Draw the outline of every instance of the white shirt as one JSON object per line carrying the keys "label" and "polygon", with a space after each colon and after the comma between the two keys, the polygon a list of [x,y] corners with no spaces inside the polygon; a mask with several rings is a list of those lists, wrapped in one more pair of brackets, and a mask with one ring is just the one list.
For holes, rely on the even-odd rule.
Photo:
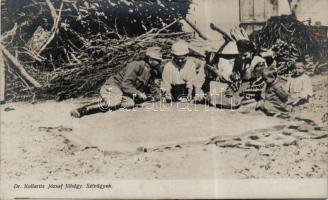
{"label": "white shirt", "polygon": [[186,84],[187,89],[192,89],[194,85],[195,87],[197,95],[201,92],[201,88],[203,83],[204,83],[205,75],[204,73],[200,73],[196,74],[196,66],[194,62],[190,59],[187,58],[186,62],[183,67],[179,70],[179,68],[171,61],[166,64],[163,71],[162,76],[161,89],[165,92],[170,92],[171,90],[172,85]]}
{"label": "white shirt", "polygon": [[311,79],[306,74],[302,74],[301,76],[294,78],[290,77],[287,84],[289,91],[290,96],[293,98],[299,99],[300,98],[308,98],[308,97],[313,95],[313,89]]}

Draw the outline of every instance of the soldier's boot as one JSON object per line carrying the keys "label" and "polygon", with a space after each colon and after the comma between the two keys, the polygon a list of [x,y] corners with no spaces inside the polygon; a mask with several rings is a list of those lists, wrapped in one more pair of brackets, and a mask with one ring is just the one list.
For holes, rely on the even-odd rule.
{"label": "soldier's boot", "polygon": [[96,102],[91,104],[90,104],[79,108],[74,110],[70,113],[72,117],[79,118],[83,117],[83,116],[97,113],[102,112],[107,112],[109,109],[109,107],[104,104],[106,103],[102,103]]}

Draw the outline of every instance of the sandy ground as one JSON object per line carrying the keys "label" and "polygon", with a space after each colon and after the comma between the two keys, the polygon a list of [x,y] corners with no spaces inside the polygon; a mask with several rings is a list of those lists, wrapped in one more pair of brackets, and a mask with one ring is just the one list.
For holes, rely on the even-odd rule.
{"label": "sandy ground", "polygon": [[[69,111],[89,100],[74,100],[57,103],[52,101],[34,104],[20,103],[1,105],[1,174],[3,179],[18,180],[65,180],[86,179],[91,180],[114,179],[203,179],[228,178],[327,178],[328,146],[327,122],[321,119],[327,111],[327,105],[328,95],[326,91],[328,86],[327,76],[314,76],[313,80],[315,95],[312,101],[308,104],[295,110],[293,120],[284,120],[269,118],[250,109],[249,113],[216,111],[202,112],[144,112],[145,108],[138,108],[134,111],[122,111],[115,113],[102,113],[79,119],[69,117]],[[204,109],[204,106],[198,106],[197,109]]]}

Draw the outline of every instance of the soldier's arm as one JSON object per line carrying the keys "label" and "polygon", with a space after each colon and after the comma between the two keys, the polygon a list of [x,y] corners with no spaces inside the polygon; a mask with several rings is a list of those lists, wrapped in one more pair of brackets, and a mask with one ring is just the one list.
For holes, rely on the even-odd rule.
{"label": "soldier's arm", "polygon": [[277,95],[283,102],[287,102],[288,100],[288,93],[284,87],[280,84],[275,84],[272,86],[274,90]]}
{"label": "soldier's arm", "polygon": [[171,81],[172,83],[171,78],[172,80],[171,76],[172,76],[170,72],[170,67],[170,63],[167,63],[164,67],[162,75],[161,88],[165,93],[171,95]]}
{"label": "soldier's arm", "polygon": [[196,94],[203,94],[203,93],[202,89],[201,89],[205,81],[205,77],[206,75],[205,76],[204,66],[201,66],[198,72],[198,74],[196,74],[196,78],[195,83]]}
{"label": "soldier's arm", "polygon": [[142,94],[135,86],[135,83],[139,73],[140,69],[141,66],[136,64],[137,63],[132,62],[127,65],[126,73],[125,73],[122,84],[122,91],[132,96],[134,94],[138,96]]}
{"label": "soldier's arm", "polygon": [[192,95],[193,86],[195,86],[196,92],[198,89],[196,88],[200,86],[198,85],[196,85],[197,79],[196,69],[196,65],[191,61],[187,61],[186,66],[184,66],[188,68],[186,79],[186,86],[188,90],[188,97],[191,97]]}

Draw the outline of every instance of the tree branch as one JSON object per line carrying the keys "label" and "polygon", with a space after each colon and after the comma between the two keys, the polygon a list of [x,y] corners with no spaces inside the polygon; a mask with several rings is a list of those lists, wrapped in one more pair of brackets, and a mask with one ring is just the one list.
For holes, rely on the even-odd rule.
{"label": "tree branch", "polygon": [[1,86],[0,91],[0,102],[1,102],[5,101],[5,84],[6,86],[5,81],[5,67],[4,60],[2,52],[0,52],[0,88]]}
{"label": "tree branch", "polygon": [[38,55],[40,55],[42,52],[53,39],[55,36],[61,16],[61,14],[63,6],[63,2],[61,3],[58,15],[57,15],[56,11],[54,7],[50,1],[51,0],[46,0],[51,12],[51,14],[53,18],[53,26],[51,30],[51,34],[47,41],[43,44],[37,54]]}
{"label": "tree branch", "polygon": [[1,44],[0,43],[0,48],[4,55],[16,66],[19,71],[19,72],[29,83],[35,87],[40,88],[42,85],[35,80],[34,78],[29,75],[22,64]]}

